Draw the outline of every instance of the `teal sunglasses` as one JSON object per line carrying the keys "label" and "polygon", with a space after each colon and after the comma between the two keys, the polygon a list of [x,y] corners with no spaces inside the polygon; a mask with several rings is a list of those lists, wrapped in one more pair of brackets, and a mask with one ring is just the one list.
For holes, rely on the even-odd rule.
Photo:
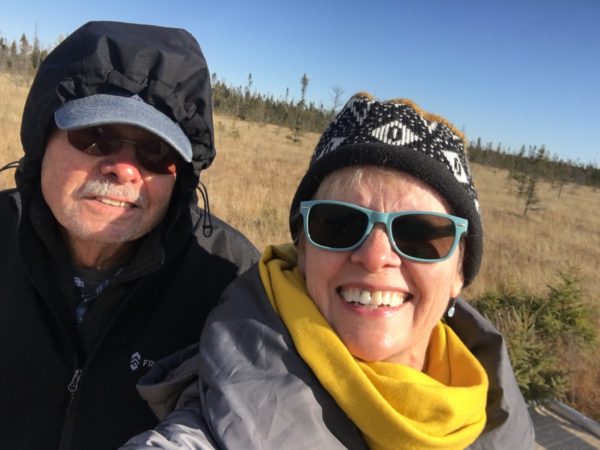
{"label": "teal sunglasses", "polygon": [[395,252],[404,258],[414,261],[432,263],[446,260],[453,254],[463,234],[467,232],[468,224],[467,219],[441,213],[422,211],[378,212],[350,203],[328,200],[313,200],[300,202],[300,212],[303,218],[304,232],[309,242],[317,248],[333,251],[351,251],[361,246],[372,230],[374,224],[381,223],[385,225],[389,240]]}

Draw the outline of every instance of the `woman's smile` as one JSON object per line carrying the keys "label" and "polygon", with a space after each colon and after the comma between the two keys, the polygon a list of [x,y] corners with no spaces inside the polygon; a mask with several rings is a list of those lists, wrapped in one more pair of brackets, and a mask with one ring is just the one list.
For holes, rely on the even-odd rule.
{"label": "woman's smile", "polygon": [[412,298],[412,295],[408,294],[404,294],[396,291],[382,290],[373,290],[373,291],[365,289],[348,287],[349,288],[339,288],[338,292],[345,302],[371,308],[388,307],[396,308]]}
{"label": "woman's smile", "polygon": [[[299,253],[299,266],[306,278],[307,290],[322,314],[354,356],[365,361],[390,361],[405,364],[420,370],[424,362],[431,332],[444,313],[451,297],[458,295],[462,284],[459,252],[455,252],[448,260],[430,263],[406,259],[396,252],[383,225],[376,224],[362,244],[353,250],[335,251],[316,247],[304,238]],[[381,212],[415,210],[449,214],[447,205],[437,192],[420,180],[406,173],[395,171],[384,171],[368,168],[359,183],[341,183],[342,189],[329,188],[340,179],[347,180],[351,168],[338,170],[323,181],[315,198],[346,202]]]}

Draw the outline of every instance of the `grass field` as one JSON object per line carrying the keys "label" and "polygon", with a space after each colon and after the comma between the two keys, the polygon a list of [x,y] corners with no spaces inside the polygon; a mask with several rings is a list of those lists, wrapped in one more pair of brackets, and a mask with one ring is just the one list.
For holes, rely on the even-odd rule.
{"label": "grass field", "polygon": [[[569,185],[564,188],[559,199],[555,189],[543,182],[540,188],[541,209],[522,217],[524,205],[514,194],[505,172],[475,165],[473,172],[483,211],[485,256],[481,272],[473,284],[464,293],[467,298],[473,298],[488,290],[506,286],[518,286],[537,294],[545,292],[547,284],[555,280],[557,271],[576,265],[580,272],[582,284],[590,301],[600,305],[600,192],[583,186]],[[304,134],[298,144],[289,140],[290,130],[268,125],[244,122],[217,115],[214,120],[218,156],[213,165],[201,178],[207,187],[213,213],[240,229],[260,248],[269,243],[281,243],[289,240],[287,221],[290,202],[318,138],[317,134]],[[27,81],[0,74],[0,166],[21,156],[21,148],[18,133],[21,113],[28,86]],[[578,388],[589,390],[585,397],[594,398],[595,415],[600,416],[600,399],[595,389],[600,382],[600,360],[592,367],[578,369],[586,372],[581,378],[587,386]],[[0,173],[0,189],[13,186],[13,170]]]}
{"label": "grass field", "polygon": [[[482,207],[485,235],[485,257],[480,275],[466,293],[476,295],[502,284],[515,285],[537,292],[542,291],[558,270],[573,265],[579,266],[585,288],[591,293],[600,291],[600,215],[596,212],[600,202],[600,193],[586,187],[568,185],[557,199],[557,192],[545,183],[540,187],[541,209],[522,217],[524,205],[511,191],[506,172],[477,165],[472,168]],[[289,240],[287,221],[290,202],[299,181],[306,168],[318,135],[304,135],[300,144],[294,144],[286,137],[290,131],[272,126],[240,122],[224,117],[216,117],[218,155],[213,165],[202,177],[208,188],[213,211],[242,230],[261,248],[264,244]]]}

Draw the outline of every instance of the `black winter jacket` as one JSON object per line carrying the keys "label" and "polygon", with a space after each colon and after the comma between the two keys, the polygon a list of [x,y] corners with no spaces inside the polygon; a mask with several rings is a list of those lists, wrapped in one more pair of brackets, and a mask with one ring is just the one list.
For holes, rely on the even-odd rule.
{"label": "black winter jacket", "polygon": [[[0,193],[0,447],[12,450],[113,450],[134,435],[156,424],[156,418],[134,389],[137,381],[155,361],[198,340],[205,316],[213,308],[225,287],[259,258],[256,249],[242,234],[213,217],[211,236],[206,237],[207,213],[198,207],[195,192],[201,170],[212,162],[213,153],[209,74],[197,43],[183,30],[96,21],[76,31],[46,58],[34,81],[25,108],[21,133],[25,154],[16,173],[17,189]],[[51,124],[53,111],[69,99],[100,92],[106,89],[118,89],[139,95],[178,122],[192,141],[193,162],[178,170],[176,186],[167,215],[162,224],[142,239],[136,253],[91,307],[78,330],[75,318],[76,294],[70,264],[54,219],[41,194],[39,182],[46,133]],[[197,73],[198,65],[204,64],[205,70]]]}
{"label": "black winter jacket", "polygon": [[[61,267],[60,255],[50,255],[25,214],[21,214],[19,193],[4,191],[0,195],[0,343],[1,380],[0,387],[0,439],[2,449],[69,449],[86,450],[115,449],[133,435],[156,424],[156,418],[135,390],[136,382],[151,366],[154,361],[198,340],[205,317],[215,304],[224,288],[256,259],[256,251],[244,237],[220,221],[213,219],[214,232],[210,238],[205,238],[200,230],[173,230],[175,244],[164,254],[158,244],[151,242],[122,274],[118,276],[96,302],[78,331],[75,324],[74,308],[75,290],[66,267]],[[202,210],[191,208],[194,223],[198,223]]]}

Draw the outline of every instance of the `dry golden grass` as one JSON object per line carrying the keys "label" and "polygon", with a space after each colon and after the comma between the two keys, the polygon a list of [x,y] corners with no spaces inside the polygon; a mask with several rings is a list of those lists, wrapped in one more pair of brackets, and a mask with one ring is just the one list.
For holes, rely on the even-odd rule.
{"label": "dry golden grass", "polygon": [[[482,269],[475,281],[465,292],[467,298],[473,298],[486,291],[504,285],[518,286],[538,294],[545,293],[547,283],[556,281],[556,272],[572,265],[579,267],[583,286],[590,301],[599,304],[600,276],[600,192],[585,187],[569,185],[564,188],[559,199],[549,184],[540,184],[541,209],[522,217],[524,205],[511,191],[506,172],[475,165],[472,170],[482,206],[485,235],[485,254]],[[270,125],[237,121],[229,117],[216,116],[214,120],[218,154],[213,166],[201,176],[207,187],[213,213],[240,229],[261,249],[267,244],[289,241],[288,220],[289,206],[296,187],[306,168],[319,135],[306,133],[297,144],[288,139],[291,131]],[[21,113],[27,90],[27,82],[0,74],[0,132],[3,138],[0,142],[0,165],[18,159],[22,153],[18,133]],[[600,402],[595,388],[600,379],[600,362],[593,356],[585,367],[573,367],[582,374],[578,397],[590,400],[592,405],[581,405],[589,414],[600,416]],[[0,189],[13,186],[13,171],[0,173]]]}
{"label": "dry golden grass", "polygon": [[289,209],[293,194],[307,166],[311,153],[318,139],[318,135],[313,133],[302,135],[300,143],[292,143],[289,130],[271,125],[236,121],[229,117],[217,116],[214,121],[216,138],[217,156],[213,164],[202,176],[202,181],[207,185],[212,211],[217,215],[242,230],[261,250],[264,245],[289,241],[288,220]]}
{"label": "dry golden grass", "polygon": [[[485,235],[485,255],[481,273],[465,292],[470,298],[501,285],[514,285],[539,293],[544,291],[547,283],[554,280],[557,271],[572,265],[579,266],[583,280],[583,286],[593,299],[600,290],[600,216],[597,212],[600,206],[600,192],[582,186],[566,185],[558,199],[556,190],[546,183],[540,183],[541,210],[532,212],[523,218],[523,201],[512,194],[506,171],[475,165],[473,173],[482,206]],[[212,212],[241,230],[261,249],[267,244],[289,241],[288,220],[289,206],[296,187],[307,166],[312,151],[318,139],[318,134],[305,133],[298,144],[289,139],[290,130],[270,125],[245,122],[217,115],[214,120],[217,150],[217,156],[212,166],[202,176],[202,181],[207,185]],[[21,78],[0,74],[0,132],[3,138],[0,142],[0,166],[21,156],[19,133],[20,118],[29,82]],[[14,171],[0,172],[0,188],[12,187]]]}
{"label": "dry golden grass", "polygon": [[[12,161],[18,160],[22,154],[22,149],[19,137],[19,131],[22,111],[27,93],[30,81],[20,76],[14,76],[0,72],[0,167]],[[0,173],[0,189],[14,186],[13,176],[15,175],[13,170],[8,170]]]}
{"label": "dry golden grass", "polygon": [[[519,286],[537,293],[543,292],[547,283],[553,281],[557,271],[574,264],[580,269],[584,287],[592,298],[600,291],[600,216],[597,212],[600,206],[600,192],[581,186],[567,185],[558,199],[556,190],[546,183],[540,183],[541,210],[530,212],[526,218],[522,217],[523,201],[515,196],[507,179],[506,171],[475,165],[473,173],[482,206],[485,235],[485,255],[482,270],[472,286],[466,290],[467,296],[477,296],[484,291],[503,285]],[[211,168],[201,176],[208,189],[212,211],[218,216],[240,229],[261,249],[267,244],[289,241],[288,220],[289,206],[296,187],[307,166],[312,151],[318,139],[318,134],[305,133],[298,144],[289,139],[290,130],[270,125],[245,122],[217,115],[214,120],[217,149],[217,156]],[[29,82],[21,78],[0,74],[0,160],[0,166],[21,156],[19,133],[20,118]],[[13,171],[0,172],[0,188],[13,187]]]}
{"label": "dry golden grass", "polygon": [[545,183],[539,184],[540,210],[528,213],[527,217],[523,218],[524,202],[516,196],[508,181],[507,172],[476,165],[473,169],[483,211],[485,238],[485,257],[481,273],[468,292],[473,296],[500,284],[515,285],[537,293],[544,290],[547,282],[553,281],[558,270],[563,270],[572,265],[580,267],[583,285],[590,295],[597,295],[600,289],[600,216],[597,212],[600,205],[600,192],[588,187],[569,185],[563,188],[559,199],[556,189]]}
{"label": "dry golden grass", "polygon": [[[555,190],[547,183],[540,183],[541,210],[528,213],[528,217],[522,218],[524,203],[511,192],[506,171],[475,165],[473,171],[482,206],[485,234],[485,256],[481,272],[473,284],[464,292],[468,296],[478,296],[486,290],[504,285],[518,286],[536,293],[544,293],[547,283],[555,281],[557,271],[574,264],[580,268],[584,288],[592,295],[600,290],[600,216],[596,211],[600,205],[600,193],[586,187],[571,185],[566,186],[558,199]],[[226,117],[216,117],[215,122],[218,154],[214,164],[202,177],[208,188],[213,212],[239,228],[260,248],[269,243],[279,243],[290,239],[287,224],[289,206],[296,187],[307,166],[312,150],[318,139],[316,134],[304,134],[301,143],[295,144],[288,139],[289,131],[274,126],[236,121]]]}

